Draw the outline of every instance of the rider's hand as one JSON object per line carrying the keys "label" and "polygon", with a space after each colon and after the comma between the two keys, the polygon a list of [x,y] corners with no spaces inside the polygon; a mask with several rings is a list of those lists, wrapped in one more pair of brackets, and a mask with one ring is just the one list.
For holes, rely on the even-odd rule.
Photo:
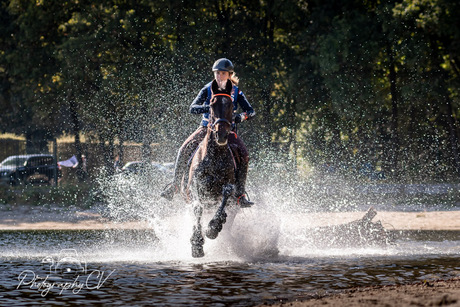
{"label": "rider's hand", "polygon": [[247,120],[248,116],[246,112],[238,114],[235,117],[235,123],[240,123],[246,120]]}
{"label": "rider's hand", "polygon": [[203,111],[203,113],[209,113],[210,111],[210,107],[211,106],[207,105],[202,107]]}

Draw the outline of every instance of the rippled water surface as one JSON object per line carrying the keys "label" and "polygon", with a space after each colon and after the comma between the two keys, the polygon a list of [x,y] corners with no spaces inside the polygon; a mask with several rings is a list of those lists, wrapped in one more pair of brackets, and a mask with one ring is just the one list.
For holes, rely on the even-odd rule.
{"label": "rippled water surface", "polygon": [[37,305],[43,303],[50,305],[74,304],[85,305],[93,304],[116,305],[218,305],[250,306],[287,298],[304,297],[360,286],[394,284],[449,278],[460,276],[460,232],[398,233],[396,244],[383,247],[320,249],[305,244],[297,237],[299,245],[295,245],[292,240],[265,238],[261,241],[276,245],[269,246],[258,244],[250,246],[246,241],[243,245],[221,239],[206,244],[206,257],[199,259],[193,259],[185,236],[169,234],[174,239],[168,242],[148,230],[103,230],[95,231],[0,231],[0,306]]}
{"label": "rippled water surface", "polygon": [[[379,211],[391,206],[391,210],[408,211],[410,206],[394,202],[391,195],[384,199],[376,196],[358,202],[352,190],[348,197],[328,197],[320,193],[317,197],[309,190],[307,200],[294,197],[299,193],[295,187],[277,186],[254,193],[257,206],[239,212],[230,231],[225,224],[223,231],[216,240],[205,240],[205,257],[198,259],[192,258],[190,240],[193,224],[192,209],[180,201],[164,202],[158,199],[159,191],[151,184],[119,178],[119,180],[108,180],[104,190],[108,202],[102,213],[115,221],[122,222],[141,219],[147,223],[147,229],[136,230],[48,231],[0,231],[0,306],[42,305],[51,306],[73,305],[170,306],[252,306],[264,303],[328,293],[359,286],[399,284],[449,278],[460,276],[460,231],[393,232],[397,240],[392,245],[338,246],[344,241],[355,243],[344,233],[335,232],[333,236],[323,231],[319,236],[308,226],[313,224],[306,212],[334,212],[352,210],[365,212],[371,203]],[[417,210],[460,210],[460,204],[448,198],[443,206],[436,195],[423,208],[421,199],[410,198]],[[209,220],[209,216],[204,216],[204,222]],[[346,223],[342,220],[329,222]],[[391,225],[384,225],[388,229],[392,229]]]}

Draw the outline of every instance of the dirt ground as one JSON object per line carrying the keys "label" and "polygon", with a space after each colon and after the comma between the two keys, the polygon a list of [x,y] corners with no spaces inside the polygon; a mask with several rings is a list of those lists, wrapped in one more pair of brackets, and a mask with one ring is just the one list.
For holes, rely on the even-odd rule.
{"label": "dirt ground", "polygon": [[147,223],[140,221],[119,223],[111,221],[101,216],[96,210],[82,209],[75,207],[71,207],[65,208],[57,206],[45,206],[47,207],[20,205],[16,206],[4,205],[0,205],[0,230],[57,230],[61,229],[72,230],[86,230],[109,229],[113,228],[122,229],[140,229],[148,227]]}
{"label": "dirt ground", "polygon": [[[56,206],[46,206],[48,207],[20,205],[20,206],[0,205],[0,230],[29,230],[33,229],[37,230],[54,229],[105,229],[109,228],[140,229],[149,227],[147,223],[142,221],[137,221],[118,223],[110,221],[103,217],[94,210],[75,208],[77,207],[64,208]],[[383,212],[378,212],[373,222],[380,220],[386,229],[395,230],[453,230],[460,231],[460,211],[408,212]],[[329,212],[323,213],[292,214],[288,220],[293,223],[305,224],[306,228],[336,225],[353,221],[362,218],[365,212]]]}
{"label": "dirt ground", "polygon": [[351,289],[341,293],[329,296],[318,297],[300,298],[296,301],[280,302],[272,304],[265,304],[272,306],[284,306],[301,307],[334,306],[367,307],[369,306],[382,307],[445,306],[454,307],[460,306],[460,279],[451,279],[453,280],[429,282],[407,285],[375,287],[370,287]]}
{"label": "dirt ground", "polygon": [[[391,307],[426,306],[460,306],[460,279],[456,278],[448,281],[433,281],[417,284],[349,289],[339,294],[329,295],[316,295],[309,297],[299,297],[294,300],[273,302],[273,306],[381,306]],[[95,211],[76,208],[46,207],[16,206],[0,205],[0,230],[34,230],[57,229],[107,229],[111,228],[128,229],[141,229],[150,227],[146,222],[140,221],[117,223],[102,217]],[[460,231],[460,211],[437,211],[435,212],[379,212],[373,220],[374,222],[380,220],[385,228],[395,230],[445,230]],[[341,213],[314,213],[298,215],[294,215],[288,220],[292,223],[303,223],[308,227],[312,227],[336,225],[353,221],[362,218],[365,212],[343,212]]]}

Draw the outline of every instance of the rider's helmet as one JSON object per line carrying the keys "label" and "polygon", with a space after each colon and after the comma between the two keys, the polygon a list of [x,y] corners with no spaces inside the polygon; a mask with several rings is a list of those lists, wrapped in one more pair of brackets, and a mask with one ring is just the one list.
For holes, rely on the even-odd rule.
{"label": "rider's helmet", "polygon": [[216,61],[215,62],[212,68],[213,71],[226,71],[231,73],[234,71],[234,67],[231,61],[225,58],[221,58]]}

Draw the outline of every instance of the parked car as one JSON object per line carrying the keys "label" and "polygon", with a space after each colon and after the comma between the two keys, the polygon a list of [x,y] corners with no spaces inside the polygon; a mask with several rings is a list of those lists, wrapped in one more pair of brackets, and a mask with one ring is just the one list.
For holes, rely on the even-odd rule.
{"label": "parked car", "polygon": [[127,173],[131,173],[138,174],[146,170],[147,167],[149,166],[148,163],[140,161],[130,161],[132,162],[128,162],[121,168],[121,172]]}
{"label": "parked car", "polygon": [[8,157],[0,163],[0,181],[6,183],[13,185],[24,183],[24,184],[31,183],[51,183],[54,178],[54,174],[57,166],[57,175],[59,179],[63,176],[60,168],[56,163],[53,156],[49,154],[31,154],[29,155],[17,155]]}
{"label": "parked car", "polygon": [[174,170],[167,164],[162,164],[155,162],[150,162],[152,163],[140,161],[132,161],[128,162],[122,167],[121,172],[127,174],[147,174],[165,176],[172,176]]}

